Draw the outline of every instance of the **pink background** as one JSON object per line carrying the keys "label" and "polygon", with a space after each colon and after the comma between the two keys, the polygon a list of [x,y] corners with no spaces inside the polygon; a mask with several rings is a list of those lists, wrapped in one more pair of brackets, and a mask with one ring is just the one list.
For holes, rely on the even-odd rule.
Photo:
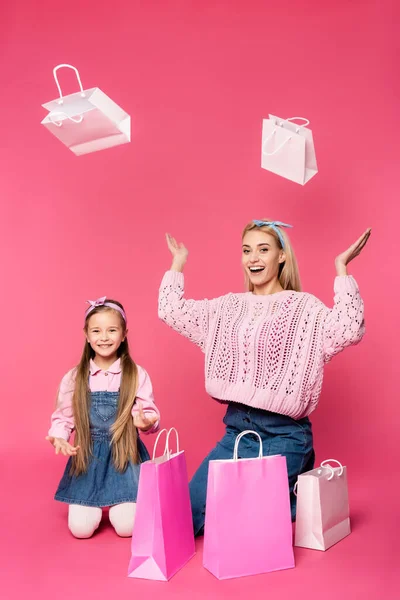
{"label": "pink background", "polygon": [[[399,454],[393,442],[398,438],[397,320],[398,304],[399,143],[398,10],[396,1],[281,2],[255,1],[156,1],[70,2],[64,6],[50,1],[4,0],[0,15],[2,106],[0,173],[2,283],[2,417],[1,454],[2,503],[0,540],[8,552],[2,579],[5,600],[66,589],[108,595],[146,593],[186,598],[221,597],[279,590],[280,598],[396,598],[394,567],[399,559],[394,530],[395,487]],[[317,461],[334,456],[348,465],[354,534],[325,554],[296,549],[296,570],[220,584],[201,568],[201,541],[196,559],[166,586],[125,579],[130,541],[118,539],[106,524],[94,539],[79,543],[66,530],[66,508],[51,499],[65,464],[44,441],[60,378],[79,360],[83,339],[81,330],[86,299],[106,295],[122,300],[128,313],[133,357],[150,372],[164,425],[178,427],[191,474],[222,433],[223,409],[205,394],[202,352],[157,320],[157,291],[163,272],[171,264],[163,233],[168,230],[188,245],[187,295],[198,299],[241,290],[240,233],[248,219],[272,217],[295,225],[291,236],[298,258],[304,288],[331,306],[335,255],[346,248],[370,225],[374,232],[363,254],[351,266],[366,303],[367,334],[362,344],[337,357],[327,368],[320,405],[313,417]],[[39,123],[46,113],[41,104],[58,96],[51,72],[54,66],[65,61],[78,67],[85,87],[98,86],[132,115],[132,144],[77,158]],[[261,124],[269,112],[284,117],[299,115],[310,119],[320,172],[305,188],[260,169]],[[77,91],[72,71],[66,70],[59,75],[65,93]]]}

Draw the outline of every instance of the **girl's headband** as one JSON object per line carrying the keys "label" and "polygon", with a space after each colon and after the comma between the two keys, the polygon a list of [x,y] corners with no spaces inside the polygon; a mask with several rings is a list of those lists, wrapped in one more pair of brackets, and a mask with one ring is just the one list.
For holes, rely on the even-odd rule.
{"label": "girl's headband", "polygon": [[90,300],[87,301],[90,306],[85,313],[85,320],[91,312],[96,308],[102,306],[108,307],[113,309],[119,312],[122,316],[126,324],[127,322],[126,314],[123,309],[118,305],[112,302],[107,301],[106,296],[98,299],[94,301]]}

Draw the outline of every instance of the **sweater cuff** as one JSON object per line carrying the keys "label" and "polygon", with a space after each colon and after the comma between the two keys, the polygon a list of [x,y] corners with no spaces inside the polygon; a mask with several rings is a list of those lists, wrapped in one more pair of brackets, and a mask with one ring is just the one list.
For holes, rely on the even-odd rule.
{"label": "sweater cuff", "polygon": [[182,272],[168,270],[164,275],[161,283],[161,287],[168,286],[166,285],[170,285],[173,287],[179,287],[177,286],[183,287],[184,283],[184,276]]}
{"label": "sweater cuff", "polygon": [[335,294],[348,293],[354,293],[358,291],[358,285],[353,276],[349,275],[343,276],[336,276],[334,283],[334,290]]}

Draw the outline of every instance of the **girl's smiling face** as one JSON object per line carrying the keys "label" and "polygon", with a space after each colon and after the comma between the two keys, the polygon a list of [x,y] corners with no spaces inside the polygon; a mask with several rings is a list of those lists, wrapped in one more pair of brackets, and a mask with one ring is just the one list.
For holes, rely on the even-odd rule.
{"label": "girl's smiling face", "polygon": [[100,311],[89,317],[87,324],[86,335],[88,342],[95,353],[95,358],[100,357],[109,361],[113,361],[117,359],[118,350],[121,344],[125,339],[126,333],[123,329],[121,322],[121,318],[118,312],[112,309]]}

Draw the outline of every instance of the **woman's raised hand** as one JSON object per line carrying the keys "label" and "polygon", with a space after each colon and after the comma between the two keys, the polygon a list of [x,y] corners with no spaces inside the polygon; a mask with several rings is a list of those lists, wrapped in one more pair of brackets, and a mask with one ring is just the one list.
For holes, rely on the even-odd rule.
{"label": "woman's raised hand", "polygon": [[173,270],[181,272],[187,260],[188,255],[188,251],[186,247],[182,243],[178,243],[174,237],[167,233],[166,235],[166,239],[168,247],[172,255],[173,259],[171,270]]}
{"label": "woman's raised hand", "polygon": [[369,228],[346,250],[337,256],[335,260],[337,275],[347,275],[347,265],[355,258],[359,255],[366,244],[371,234],[371,229]]}

